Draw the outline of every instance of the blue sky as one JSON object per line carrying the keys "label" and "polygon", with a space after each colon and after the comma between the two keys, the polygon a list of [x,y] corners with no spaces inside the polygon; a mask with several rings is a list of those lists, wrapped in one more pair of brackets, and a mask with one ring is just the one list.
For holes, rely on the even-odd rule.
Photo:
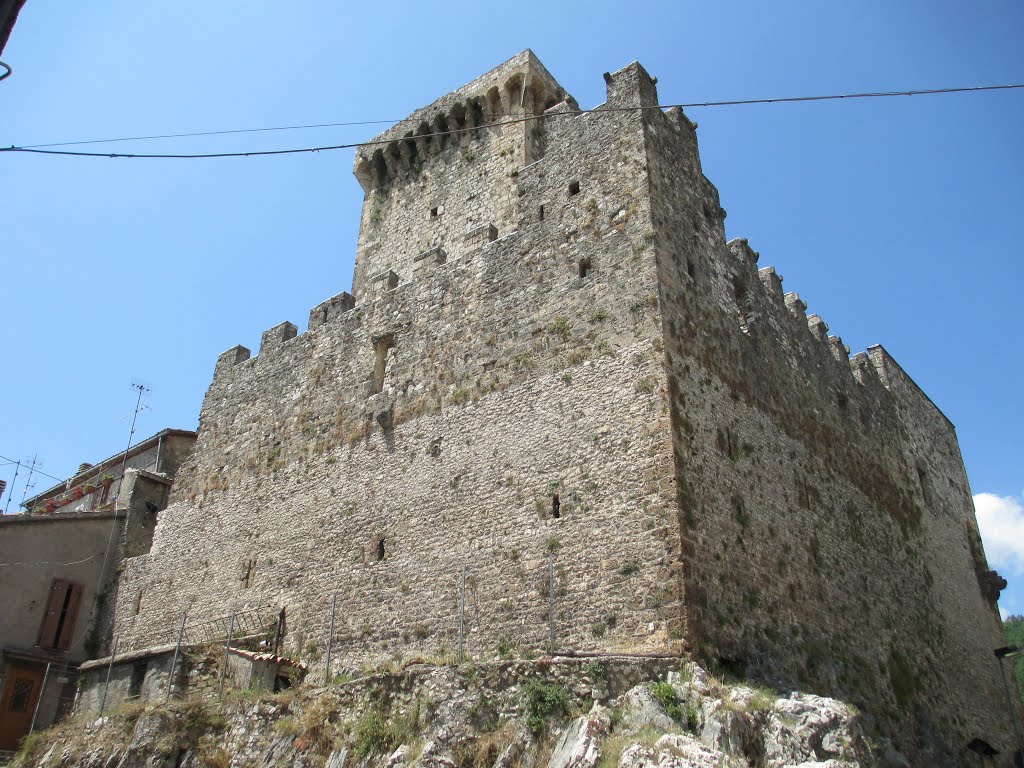
{"label": "blue sky", "polygon": [[[3,56],[15,73],[0,85],[0,146],[293,124],[398,119],[529,46],[585,108],[604,101],[603,74],[638,59],[658,79],[662,103],[1024,82],[1024,8],[1018,2],[736,2],[390,3],[188,1],[76,3],[28,0]],[[0,454],[14,458],[44,457],[44,470],[59,477],[124,448],[134,401],[129,382],[142,378],[153,388],[138,428],[142,437],[165,427],[194,428],[217,354],[237,343],[257,349],[261,331],[287,319],[303,327],[310,307],[350,286],[362,191],[351,174],[351,151],[259,159],[154,161],[0,155],[0,284],[4,325]],[[699,126],[704,171],[721,192],[729,237],[743,236],[855,351],[882,342],[956,425],[983,525],[990,557],[1011,583],[1001,603],[1011,613],[1024,614],[1024,477],[1021,461],[1021,246],[1015,229],[1024,205],[1024,90],[995,93],[688,110]],[[97,145],[116,151],[235,151],[350,142],[367,138],[385,126],[355,127]],[[12,480],[12,467],[0,465],[0,478]]]}

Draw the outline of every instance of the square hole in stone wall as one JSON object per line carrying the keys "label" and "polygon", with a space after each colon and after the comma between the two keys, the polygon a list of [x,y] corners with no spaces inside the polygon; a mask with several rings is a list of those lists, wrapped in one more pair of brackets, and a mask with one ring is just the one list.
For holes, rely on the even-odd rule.
{"label": "square hole in stone wall", "polygon": [[574,181],[569,184],[568,190],[568,194],[571,196],[577,195],[580,191],[580,182]]}

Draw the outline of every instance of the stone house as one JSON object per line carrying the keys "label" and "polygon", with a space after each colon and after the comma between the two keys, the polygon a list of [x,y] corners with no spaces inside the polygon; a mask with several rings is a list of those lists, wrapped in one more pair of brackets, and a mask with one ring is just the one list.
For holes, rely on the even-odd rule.
{"label": "stone house", "polygon": [[13,750],[34,723],[36,728],[46,727],[68,710],[74,697],[79,664],[102,651],[106,631],[103,608],[113,605],[117,593],[108,582],[122,556],[144,552],[150,547],[157,512],[165,508],[170,487],[180,464],[194,444],[195,432],[167,429],[118,454],[96,465],[84,465],[74,477],[28,500],[29,512],[0,516],[0,668],[0,751]]}

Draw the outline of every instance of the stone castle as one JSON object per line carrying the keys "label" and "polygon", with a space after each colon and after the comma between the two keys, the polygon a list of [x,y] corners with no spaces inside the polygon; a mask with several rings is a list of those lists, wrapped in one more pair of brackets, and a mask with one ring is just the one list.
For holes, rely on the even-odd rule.
{"label": "stone castle", "polygon": [[694,124],[679,109],[659,110],[655,80],[636,62],[606,77],[608,102],[584,113],[529,50],[412,115],[356,152],[355,175],[365,191],[353,289],[312,308],[305,333],[287,321],[264,332],[258,357],[238,346],[221,355],[202,409],[196,450],[179,472],[168,509],[160,513],[150,552],[122,560],[112,622],[123,653],[173,643],[182,612],[197,620],[244,610],[288,611],[286,645],[312,666],[320,662],[333,602],[335,666],[451,654],[460,640],[472,657],[551,651],[689,655],[728,671],[788,682],[851,700],[922,764],[960,764],[965,744],[979,737],[1007,754],[1014,749],[994,648],[1003,643],[996,606],[1000,580],[986,565],[954,427],[880,345],[854,355],[805,305],[743,239],[726,242],[719,194],[702,173]]}

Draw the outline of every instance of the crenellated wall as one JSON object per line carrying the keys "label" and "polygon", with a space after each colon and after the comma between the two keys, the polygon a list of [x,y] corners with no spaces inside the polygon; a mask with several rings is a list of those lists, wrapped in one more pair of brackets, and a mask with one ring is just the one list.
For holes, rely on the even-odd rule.
{"label": "crenellated wall", "polygon": [[544,122],[528,119],[565,100],[566,94],[529,49],[454,92],[417,111],[400,124],[374,138],[357,152],[354,171],[366,194],[363,206],[353,291],[357,299],[377,281],[393,272],[399,281],[408,280],[419,272],[422,259],[456,258],[476,247],[483,231],[492,240],[516,230],[518,215],[517,177],[519,169],[544,157],[546,138]]}
{"label": "crenellated wall", "polygon": [[726,243],[718,194],[701,172],[694,127],[678,110],[647,112],[647,140],[667,378],[671,404],[676,480],[683,532],[688,647],[707,662],[733,672],[804,684],[851,701],[877,718],[880,729],[922,765],[958,765],[964,758],[963,745],[977,736],[1009,752],[993,649],[1001,643],[995,592],[986,586],[984,554],[977,542],[973,506],[953,427],[880,346],[854,355],[796,293],[783,291],[781,276],[771,267],[758,269],[758,255],[743,238]]}
{"label": "crenellated wall", "polygon": [[196,452],[181,470],[148,554],[125,560],[120,594],[144,596],[117,606],[117,629],[126,649],[170,642],[183,610],[196,621],[246,609],[288,610],[287,644],[316,667],[333,601],[339,616],[334,641],[338,666],[451,652],[458,641],[460,587],[466,567],[467,651],[477,658],[545,649],[553,623],[558,648],[583,651],[692,653],[727,669],[853,698],[907,753],[933,765],[959,764],[964,743],[977,736],[1006,750],[992,649],[998,642],[998,580],[985,563],[953,427],[880,346],[854,356],[771,267],[758,269],[758,255],[745,240],[726,241],[719,195],[701,171],[695,128],[680,110],[659,111],[654,80],[636,63],[606,77],[608,103],[584,114],[528,51],[420,111],[356,155],[356,174],[366,192],[353,288],[312,308],[305,333],[287,321],[264,332],[258,356],[239,346],[221,355],[203,406]]}
{"label": "crenellated wall", "polygon": [[578,114],[571,99],[553,107],[541,125],[548,154],[501,181],[514,191],[517,213],[496,233],[493,224],[468,232],[452,250],[436,248],[406,273],[396,257],[383,277],[313,308],[306,333],[285,322],[265,332],[257,357],[238,346],[221,355],[203,407],[197,450],[177,481],[171,506],[160,518],[151,553],[124,561],[124,593],[144,594],[141,610],[119,605],[119,631],[126,648],[166,642],[184,609],[196,621],[246,608],[287,606],[290,646],[303,650],[314,639],[322,650],[334,591],[340,617],[335,646],[340,664],[455,649],[462,566],[468,578],[468,649],[477,658],[511,647],[523,652],[545,648],[549,640],[549,555],[555,576],[555,631],[558,648],[665,652],[680,646],[682,613],[678,533],[671,482],[671,444],[645,191],[642,121],[636,114]]}

